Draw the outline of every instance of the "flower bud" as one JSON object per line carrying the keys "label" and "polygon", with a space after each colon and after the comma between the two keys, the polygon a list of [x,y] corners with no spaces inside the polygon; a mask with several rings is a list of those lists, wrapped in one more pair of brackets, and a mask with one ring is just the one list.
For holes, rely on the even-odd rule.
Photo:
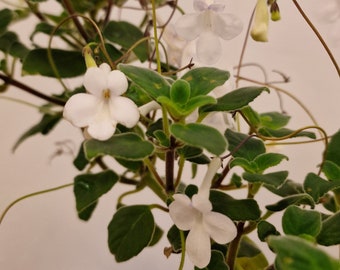
{"label": "flower bud", "polygon": [[281,19],[281,17],[279,7],[276,1],[272,3],[270,7],[271,16],[271,20],[273,21],[277,21]]}
{"label": "flower bud", "polygon": [[96,61],[94,59],[92,55],[92,49],[88,45],[83,48],[83,55],[85,59],[86,67],[88,68],[93,67],[97,67]]}
{"label": "flower bud", "polygon": [[251,30],[251,35],[254,40],[264,42],[268,41],[267,32],[268,34],[269,14],[266,0],[258,0],[257,3],[255,10],[253,26]]}

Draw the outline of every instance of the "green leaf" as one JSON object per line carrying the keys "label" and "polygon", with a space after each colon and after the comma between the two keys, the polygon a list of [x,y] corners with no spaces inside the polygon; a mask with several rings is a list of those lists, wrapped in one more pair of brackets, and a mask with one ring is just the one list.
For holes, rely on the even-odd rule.
{"label": "green leaf", "polygon": [[[108,192],[118,180],[119,178],[117,174],[110,170],[95,174],[85,174],[76,176],[74,182],[74,192],[76,199],[76,208],[80,218],[82,213],[90,208],[94,211],[93,205],[97,203],[98,199],[104,194]],[[87,221],[91,215],[86,215],[86,219],[82,218]]]}
{"label": "green leaf", "polygon": [[246,106],[241,109],[242,114],[247,120],[247,121],[252,127],[257,128],[260,126],[260,122],[261,122],[259,114],[249,106]]}
{"label": "green leaf", "polygon": [[306,235],[316,237],[319,233],[321,229],[321,215],[318,211],[308,210],[302,209],[294,205],[290,205],[285,211],[282,218],[282,227],[285,234],[289,235],[302,236]]}
{"label": "green leaf", "polygon": [[9,54],[12,55],[12,56],[20,59],[24,59],[29,52],[29,49],[21,43],[19,42],[13,42],[11,45],[10,49],[9,47]]}
{"label": "green leaf", "polygon": [[[144,38],[144,36],[140,29],[134,25],[128,22],[124,21],[110,21],[104,30],[103,34],[108,40],[121,46],[126,50],[131,48],[135,43]],[[133,51],[142,63],[148,59],[148,41],[143,42],[133,49]]]}
{"label": "green leaf", "polygon": [[340,166],[333,162],[329,160],[325,160],[323,164],[322,169],[323,172],[326,176],[328,180],[340,180]]}
{"label": "green leaf", "polygon": [[296,131],[285,128],[277,129],[272,129],[263,127],[258,130],[261,135],[269,137],[279,138],[291,135],[291,138],[298,137],[307,137],[312,139],[316,139],[316,137],[315,133],[306,131],[302,131],[296,134],[294,134],[295,132]]}
{"label": "green leaf", "polygon": [[108,227],[108,241],[110,252],[114,255],[117,262],[121,262],[126,261],[137,255],[146,247],[151,243],[155,229],[154,219],[149,207],[145,205],[134,205],[120,208],[114,215]]}
{"label": "green leaf", "polygon": [[180,231],[179,230],[174,224],[169,230],[167,234],[167,238],[170,244],[171,244],[172,252],[176,253],[180,253],[182,248],[181,243]]}
{"label": "green leaf", "polygon": [[80,147],[77,155],[73,162],[74,166],[79,170],[83,170],[89,163],[89,162],[86,157],[84,150],[84,144],[82,143]]}
{"label": "green leaf", "polygon": [[309,195],[304,193],[301,194],[298,194],[287,196],[276,203],[275,204],[267,205],[266,208],[267,209],[271,211],[275,212],[283,210],[289,206],[292,205],[299,205],[301,204],[306,205],[310,205],[313,209],[315,205],[313,198]]}
{"label": "green leaf", "polygon": [[326,160],[331,161],[340,166],[340,150],[339,152],[340,146],[340,130],[333,135],[330,141],[326,150],[325,157]]}
{"label": "green leaf", "polygon": [[238,89],[237,89],[217,99],[217,103],[213,105],[209,105],[204,107],[200,110],[201,112],[220,111],[233,111],[238,110],[249,104],[252,101],[264,91],[269,92],[269,89],[265,87],[246,87]]}
{"label": "green leaf", "polygon": [[321,232],[320,233],[317,237],[317,242],[322,245],[327,246],[336,245],[340,244],[340,212],[338,212],[333,215],[329,217],[322,222]]}
{"label": "green leaf", "polygon": [[[56,49],[51,49],[51,54],[55,65],[60,77],[67,78],[79,76],[84,74],[86,70],[85,63],[81,51],[72,51]],[[48,50],[46,49],[40,48],[38,49],[31,50],[25,58],[23,64],[23,73],[31,75],[39,75],[51,77],[58,77],[53,70],[48,58]]]}
{"label": "green leaf", "polygon": [[227,129],[225,133],[225,137],[226,137],[229,144],[228,150],[232,153],[233,157],[239,157],[244,158],[250,161],[254,160],[255,157],[266,152],[266,149],[264,144],[261,140],[253,138],[248,135],[241,133],[236,132],[231,130],[232,129]]}
{"label": "green leaf", "polygon": [[6,8],[1,10],[0,11],[0,35],[5,31],[12,20],[13,18],[13,14],[11,10]]}
{"label": "green leaf", "polygon": [[277,112],[268,112],[264,113],[261,113],[260,116],[261,125],[267,128],[272,129],[278,129],[282,128],[287,125],[291,117],[289,115]]}
{"label": "green leaf", "polygon": [[173,136],[183,142],[191,146],[196,147],[203,148],[213,154],[218,155],[222,154],[225,150],[227,146],[227,142],[220,132],[212,127],[201,124],[191,123],[186,125],[180,124],[173,124],[170,126],[170,130]]}
{"label": "green leaf", "polygon": [[270,246],[277,254],[275,262],[275,266],[277,270],[306,270],[304,269],[313,270],[339,270],[340,265],[338,261],[334,259],[329,256],[323,251],[319,249],[309,242],[301,238],[294,236],[270,236],[268,242]]}
{"label": "green leaf", "polygon": [[84,147],[86,156],[89,160],[98,156],[103,155],[109,155],[117,158],[121,158],[129,160],[141,160],[148,156],[152,154],[154,150],[154,146],[149,142],[144,140],[139,136],[134,133],[123,133],[112,136],[109,140],[105,141],[100,141],[92,139],[85,142]]}
{"label": "green leaf", "polygon": [[257,156],[254,160],[255,164],[256,163],[258,170],[257,172],[260,173],[271,167],[275,166],[281,163],[281,161],[285,159],[288,160],[288,157],[282,154],[276,153],[264,153],[262,154]]}
{"label": "green leaf", "polygon": [[256,201],[252,199],[243,199],[237,200],[226,194],[220,191],[212,190],[210,193],[210,200],[213,206],[213,211],[221,213],[227,216],[233,220],[238,220],[242,221],[251,220],[256,220],[260,218],[261,213],[258,205]]}
{"label": "green leaf", "polygon": [[12,149],[13,152],[17,149],[20,144],[28,138],[39,133],[43,135],[47,135],[56,125],[60,120],[62,118],[62,114],[61,113],[57,113],[52,115],[48,114],[43,115],[43,116],[40,122],[32,127],[23,134],[18,140],[15,144]]}
{"label": "green leaf", "polygon": [[250,173],[255,173],[257,172],[257,168],[256,163],[252,162],[253,161],[248,161],[247,159],[239,157],[235,157],[230,163],[230,168],[232,168],[236,166],[240,166],[241,167],[246,171]]}
{"label": "green leaf", "polygon": [[181,105],[183,105],[187,103],[189,99],[190,95],[190,85],[187,81],[183,80],[179,79],[181,80],[176,80],[171,86],[170,95],[170,99],[175,103]]}
{"label": "green leaf", "polygon": [[338,187],[340,187],[340,181],[327,181],[323,179],[317,175],[313,173],[309,173],[306,177],[304,183],[304,188],[306,192],[307,193],[312,196],[315,202],[318,202],[320,198],[321,197],[329,191]]}
{"label": "green leaf", "polygon": [[9,53],[9,51],[12,45],[16,42],[18,42],[18,37],[16,33],[9,31],[7,32],[6,32],[0,36],[0,51],[2,51],[5,53]]}
{"label": "green leaf", "polygon": [[202,270],[229,270],[229,268],[227,264],[225,263],[225,259],[223,253],[219,251],[213,250],[212,250],[211,254],[211,258],[209,263],[206,267],[202,268],[195,267],[194,269],[197,270],[201,269]]}
{"label": "green leaf", "polygon": [[304,190],[302,184],[298,183],[295,182],[289,179],[287,179],[282,185],[277,188],[276,188],[271,185],[264,184],[265,189],[266,188],[273,193],[279,196],[284,197],[289,195],[293,195],[301,193],[304,193]]}
{"label": "green leaf", "polygon": [[216,68],[208,67],[202,67],[198,68],[192,69],[182,76],[181,79],[185,80],[190,83],[191,93],[191,97],[202,95],[206,95],[218,86],[223,85],[229,78],[231,74],[227,71],[221,70]]}
{"label": "green leaf", "polygon": [[271,185],[275,187],[278,187],[283,184],[285,180],[286,180],[288,175],[288,171],[278,171],[280,172],[276,172],[265,174],[257,174],[245,172],[242,176],[246,181],[254,183],[258,182],[268,184],[266,185]]}
{"label": "green leaf", "polygon": [[163,231],[160,227],[156,225],[155,228],[154,234],[153,234],[151,242],[150,241],[149,246],[153,246],[157,244],[160,240],[162,237],[164,232]]}
{"label": "green leaf", "polygon": [[257,225],[257,232],[258,236],[261,241],[266,241],[267,237],[268,237],[271,235],[280,235],[280,233],[276,230],[275,226],[268,222],[264,220],[261,220]]}
{"label": "green leaf", "polygon": [[170,85],[161,75],[154,71],[149,69],[130,65],[119,64],[118,69],[124,73],[131,81],[137,85],[148,95],[155,100],[160,96],[164,96],[169,97],[170,89]]}
{"label": "green leaf", "polygon": [[235,269],[242,270],[255,270],[264,269],[268,266],[268,262],[265,256],[264,255],[255,243],[249,238],[245,236],[246,237],[243,237],[241,241],[240,246],[236,260],[236,265]]}

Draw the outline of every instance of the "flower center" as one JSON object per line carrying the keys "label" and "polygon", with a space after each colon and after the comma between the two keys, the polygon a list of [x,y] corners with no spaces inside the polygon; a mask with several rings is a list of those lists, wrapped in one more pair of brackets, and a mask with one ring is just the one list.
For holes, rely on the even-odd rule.
{"label": "flower center", "polygon": [[107,90],[103,90],[103,98],[106,100],[110,99],[110,96],[111,94],[109,89],[105,89]]}

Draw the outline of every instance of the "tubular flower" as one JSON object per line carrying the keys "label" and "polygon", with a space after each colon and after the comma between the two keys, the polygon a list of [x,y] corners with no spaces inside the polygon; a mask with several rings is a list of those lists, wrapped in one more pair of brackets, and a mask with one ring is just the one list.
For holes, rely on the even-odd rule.
{"label": "tubular flower", "polygon": [[222,0],[194,0],[194,7],[196,13],[183,15],[176,23],[176,30],[179,36],[186,40],[190,41],[198,38],[196,44],[196,51],[198,58],[202,63],[211,64],[217,62],[222,52],[222,48],[220,38],[227,40],[233,39],[235,37],[242,31],[242,23],[235,15],[231,14],[223,13],[225,6]]}
{"label": "tubular flower", "polygon": [[119,96],[125,93],[128,87],[128,82],[126,77],[121,71],[115,70],[112,71],[108,64],[104,63],[98,66],[88,68],[85,74],[83,84],[89,93],[81,93],[73,95],[67,102],[64,108],[63,116],[76,127],[87,127],[87,131],[90,136],[99,140],[108,140],[114,133],[118,123],[130,128],[136,125],[139,119],[139,112],[137,107],[133,101],[125,97]]}
{"label": "tubular flower", "polygon": [[209,165],[208,169],[201,186],[197,194],[193,195],[192,199],[183,194],[173,194],[174,200],[169,206],[169,210],[170,216],[178,228],[185,231],[189,230],[186,240],[186,250],[189,257],[195,266],[202,268],[207,266],[211,257],[211,247],[210,238],[220,244],[224,244],[229,242],[235,238],[237,234],[237,230],[233,221],[226,216],[220,213],[212,211],[212,205],[209,199],[210,184],[213,177],[220,166],[221,162],[219,158],[214,158]]}
{"label": "tubular flower", "polygon": [[256,5],[254,19],[253,25],[251,30],[251,34],[252,38],[256,41],[260,41],[264,42],[268,41],[268,35],[267,37],[268,32],[269,18],[269,13],[267,5],[267,0],[258,0]]}

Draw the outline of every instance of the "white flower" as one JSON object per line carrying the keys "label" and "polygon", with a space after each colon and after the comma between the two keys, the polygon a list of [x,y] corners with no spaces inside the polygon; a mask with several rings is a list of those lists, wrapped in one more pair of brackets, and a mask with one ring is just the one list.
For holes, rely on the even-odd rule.
{"label": "white flower", "polygon": [[220,38],[227,40],[233,39],[235,37],[242,31],[242,23],[235,15],[231,14],[223,13],[225,6],[221,0],[194,0],[194,9],[198,12],[184,15],[176,22],[176,30],[179,36],[189,41],[198,38],[196,44],[196,51],[199,61],[207,64],[211,64],[217,62],[222,52],[222,48]]}
{"label": "white flower", "polygon": [[226,216],[220,213],[212,211],[212,205],[209,199],[209,195],[211,180],[222,163],[219,158],[214,158],[209,165],[208,169],[201,186],[197,194],[193,195],[192,199],[183,194],[173,194],[174,200],[169,206],[169,213],[176,226],[181,230],[190,231],[186,239],[186,250],[189,257],[195,266],[202,268],[206,267],[210,261],[211,253],[211,245],[210,238],[220,244],[224,244],[229,242],[235,238],[237,234],[237,230],[233,221]]}
{"label": "white flower", "polygon": [[251,35],[254,40],[256,41],[260,41],[264,42],[268,41],[268,33],[269,17],[269,13],[267,4],[267,0],[258,0],[256,6],[255,10],[253,26],[251,31]]}
{"label": "white flower", "polygon": [[87,127],[87,131],[90,136],[99,140],[107,140],[114,134],[117,122],[129,128],[135,126],[139,119],[139,112],[137,107],[133,101],[125,97],[119,96],[125,93],[128,87],[128,82],[125,76],[121,71],[113,70],[112,72],[108,64],[104,63],[97,67],[92,67],[88,68],[85,74],[83,84],[89,93],[81,93],[73,95],[67,102],[64,108],[63,116],[75,126],[80,127]]}

